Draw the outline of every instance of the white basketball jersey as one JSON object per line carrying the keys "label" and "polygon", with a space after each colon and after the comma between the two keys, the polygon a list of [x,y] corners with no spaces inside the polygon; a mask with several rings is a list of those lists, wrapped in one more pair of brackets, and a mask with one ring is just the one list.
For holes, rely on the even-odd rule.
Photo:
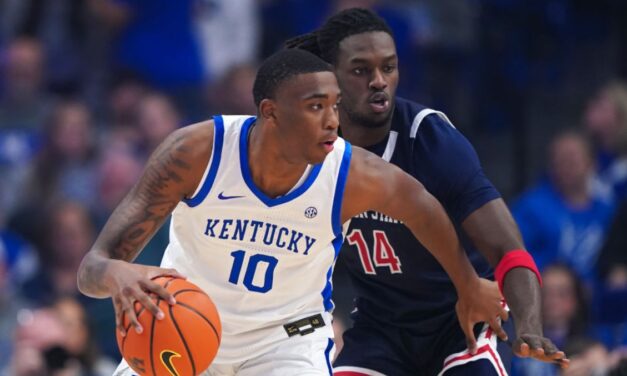
{"label": "white basketball jersey", "polygon": [[[268,197],[256,187],[252,179],[248,162],[248,131],[255,121],[255,117],[237,116],[215,116],[215,126],[213,152],[200,185],[192,198],[179,203],[172,215],[169,245],[163,257],[162,266],[175,268],[207,292],[215,302],[221,317],[223,328],[222,342],[214,364],[238,362],[261,353],[272,343],[288,338],[283,325],[301,318],[333,309],[331,279],[333,266],[344,237],[340,216],[343,193],[351,155],[351,145],[339,138],[323,163],[308,168],[300,182],[286,195],[276,198]],[[326,321],[326,326],[317,330],[328,331],[328,336],[332,337],[331,323]]]}

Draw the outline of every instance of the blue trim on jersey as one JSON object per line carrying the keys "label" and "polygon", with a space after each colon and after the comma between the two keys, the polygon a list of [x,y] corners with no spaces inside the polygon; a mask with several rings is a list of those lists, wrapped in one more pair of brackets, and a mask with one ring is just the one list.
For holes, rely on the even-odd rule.
{"label": "blue trim on jersey", "polygon": [[221,158],[222,148],[223,150],[224,132],[224,124],[222,116],[218,115],[213,117],[214,123],[214,141],[211,164],[207,175],[198,194],[191,198],[182,200],[189,206],[194,207],[200,204],[208,194],[216,177]]}
{"label": "blue trim on jersey", "polygon": [[332,291],[333,289],[331,280],[334,268],[335,262],[336,261],[344,240],[343,232],[340,232],[332,242],[334,250],[334,261],[332,265],[329,269],[326,276],[327,283],[321,293],[323,300],[324,307],[325,311],[332,311],[334,307],[334,304],[332,300]]}
{"label": "blue trim on jersey", "polygon": [[341,210],[346,182],[352,154],[352,145],[345,140],[345,148],[341,162],[336,183],[332,209],[332,217],[331,219],[333,232],[336,236],[332,243],[334,250],[334,261],[327,273],[327,282],[322,292],[324,307],[326,311],[331,311],[334,307],[332,300],[332,285],[331,280],[335,263],[344,240],[344,235],[342,231],[341,218]]}
{"label": "blue trim on jersey", "polygon": [[275,198],[271,198],[264,194],[255,184],[252,178],[248,161],[248,154],[247,143],[249,130],[256,118],[252,117],[245,121],[241,130],[239,146],[240,148],[240,163],[242,175],[248,187],[255,195],[261,201],[267,206],[271,207],[291,201],[301,195],[313,184],[319,173],[322,167],[322,163],[314,165],[304,183],[300,186],[286,195]]}
{"label": "blue trim on jersey", "polygon": [[343,199],[345,186],[352,154],[352,147],[350,143],[345,140],[345,148],[340,167],[336,184],[332,212],[332,229],[336,235],[342,232],[341,214],[341,210]]}
{"label": "blue trim on jersey", "polygon": [[327,346],[325,350],[325,356],[327,364],[327,365],[329,371],[329,375],[332,376],[333,374],[333,369],[331,364],[330,353],[330,352],[334,345],[334,341],[330,338],[329,337]]}

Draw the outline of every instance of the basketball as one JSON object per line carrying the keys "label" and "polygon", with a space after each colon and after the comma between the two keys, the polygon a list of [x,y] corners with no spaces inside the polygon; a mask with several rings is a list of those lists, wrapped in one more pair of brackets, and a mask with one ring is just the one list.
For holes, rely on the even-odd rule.
{"label": "basketball", "polygon": [[196,285],[184,279],[168,277],[158,277],[153,280],[164,287],[176,298],[176,305],[171,305],[156,295],[153,299],[166,316],[161,320],[156,319],[154,315],[139,303],[135,301],[135,311],[139,322],[145,330],[138,335],[124,314],[123,323],[128,335],[122,337],[117,329],[116,331],[118,346],[123,357],[134,371],[141,375],[160,376],[170,376],[197,375],[207,369],[217,353],[221,338],[221,322],[215,306],[209,296]]}

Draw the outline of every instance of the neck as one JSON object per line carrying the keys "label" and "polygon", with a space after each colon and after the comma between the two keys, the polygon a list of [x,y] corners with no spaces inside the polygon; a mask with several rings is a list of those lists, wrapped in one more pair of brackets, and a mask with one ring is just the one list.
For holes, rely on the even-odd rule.
{"label": "neck", "polygon": [[265,126],[259,118],[257,122],[250,130],[247,143],[248,151],[248,162],[253,182],[263,193],[272,198],[287,194],[294,186],[298,181],[307,167],[308,163],[302,159],[296,158],[292,158],[286,154],[286,150],[281,144],[274,128],[270,126]]}
{"label": "neck", "polygon": [[366,147],[374,145],[384,140],[387,136],[391,128],[391,118],[387,121],[385,125],[377,128],[366,127],[350,120],[347,115],[342,112],[340,112],[341,133],[343,138],[352,144],[361,147]]}

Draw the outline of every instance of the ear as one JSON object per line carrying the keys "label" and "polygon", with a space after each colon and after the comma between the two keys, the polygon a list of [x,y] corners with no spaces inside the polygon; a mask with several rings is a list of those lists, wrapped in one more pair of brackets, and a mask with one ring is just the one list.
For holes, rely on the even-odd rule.
{"label": "ear", "polygon": [[276,103],[271,99],[266,98],[261,101],[259,105],[259,111],[261,118],[265,121],[276,121],[276,109],[277,111]]}

